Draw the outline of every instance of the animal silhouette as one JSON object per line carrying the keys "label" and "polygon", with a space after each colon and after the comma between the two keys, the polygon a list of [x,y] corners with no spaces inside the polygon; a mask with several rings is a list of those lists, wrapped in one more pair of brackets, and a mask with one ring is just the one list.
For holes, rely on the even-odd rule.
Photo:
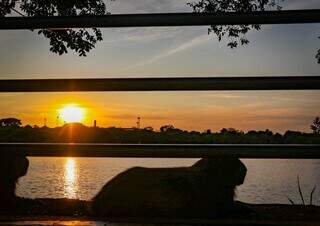
{"label": "animal silhouette", "polygon": [[238,158],[219,158],[215,159],[205,158],[198,161],[190,167],[164,168],[151,168],[135,167],[127,170],[121,173],[108,182],[93,199],[91,209],[94,214],[99,216],[130,217],[215,217],[223,215],[233,211],[237,209],[234,200],[236,186],[243,184],[247,170],[244,164]]}
{"label": "animal silhouette", "polygon": [[19,178],[26,175],[29,165],[28,159],[24,156],[18,155],[13,155],[1,154],[0,157],[0,203],[3,203],[0,206],[0,210],[8,210],[11,208],[13,208],[17,199],[15,192],[17,183]]}

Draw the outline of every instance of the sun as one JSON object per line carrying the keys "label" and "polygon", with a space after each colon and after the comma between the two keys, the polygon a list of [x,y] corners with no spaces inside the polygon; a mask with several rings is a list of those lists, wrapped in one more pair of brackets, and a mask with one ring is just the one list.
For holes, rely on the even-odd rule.
{"label": "sun", "polygon": [[76,105],[72,104],[70,104],[58,110],[59,114],[59,116],[64,122],[69,123],[80,122],[84,119],[85,115],[85,109]]}

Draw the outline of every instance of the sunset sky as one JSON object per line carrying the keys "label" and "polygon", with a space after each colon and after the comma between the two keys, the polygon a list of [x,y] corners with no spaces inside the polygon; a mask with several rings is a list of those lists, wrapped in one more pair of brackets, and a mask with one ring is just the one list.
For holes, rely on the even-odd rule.
{"label": "sunset sky", "polygon": [[[104,40],[96,45],[95,49],[90,52],[87,57],[80,57],[72,53],[60,56],[50,52],[48,40],[30,31],[0,31],[0,79],[27,78],[45,78],[158,77],[191,76],[261,76],[284,75],[320,75],[320,64],[316,63],[315,55],[320,43],[320,24],[307,24],[305,25],[273,25],[263,26],[262,31],[249,33],[250,45],[231,50],[226,46],[226,42],[218,42],[215,36],[207,34],[207,27],[135,28],[111,29],[103,29]],[[56,118],[60,109],[69,104],[75,104],[87,110],[83,123],[87,125],[93,125],[93,120],[97,120],[99,126],[112,126],[131,127],[135,125],[138,116],[142,118],[142,127],[151,126],[157,129],[162,125],[171,124],[184,129],[202,131],[206,129],[219,130],[224,127],[231,127],[247,131],[253,129],[262,130],[269,129],[282,132],[288,129],[308,131],[313,118],[320,114],[320,91],[271,91],[225,92],[161,92],[57,93],[0,93],[0,117],[16,117],[22,120],[23,124],[35,124],[42,125],[45,117],[49,126],[57,126]],[[111,13],[191,12],[185,0],[134,0],[117,0],[113,2],[108,2],[107,7]],[[284,0],[284,9],[297,9],[320,8],[320,0]]]}

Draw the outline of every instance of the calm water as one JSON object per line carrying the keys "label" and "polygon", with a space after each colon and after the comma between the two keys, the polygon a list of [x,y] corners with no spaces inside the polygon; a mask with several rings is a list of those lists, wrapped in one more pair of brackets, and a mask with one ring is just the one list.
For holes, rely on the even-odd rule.
{"label": "calm water", "polygon": [[[174,166],[186,166],[190,165],[196,161],[196,159],[129,159],[107,158],[29,158],[31,162],[28,175],[20,180],[18,188],[18,195],[32,198],[39,197],[62,198],[62,197],[88,200],[92,198],[107,181],[122,171],[133,166],[163,167]],[[320,206],[320,160],[243,160],[248,169],[248,173],[245,183],[237,189],[237,199],[242,201],[254,203],[289,203],[287,197],[289,197],[297,203],[301,203],[298,191],[297,180],[297,176],[299,173],[302,190],[305,195],[306,202],[309,202],[309,195],[314,185],[317,185],[317,189],[314,194],[314,203]]]}

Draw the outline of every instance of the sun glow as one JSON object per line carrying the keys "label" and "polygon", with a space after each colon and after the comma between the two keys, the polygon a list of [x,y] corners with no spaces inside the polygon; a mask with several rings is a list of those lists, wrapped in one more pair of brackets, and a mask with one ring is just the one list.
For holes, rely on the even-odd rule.
{"label": "sun glow", "polygon": [[76,105],[68,105],[58,110],[59,112],[59,118],[60,116],[62,120],[67,123],[82,122],[80,121],[84,120],[85,114],[85,109],[80,107]]}
{"label": "sun glow", "polygon": [[78,183],[77,179],[78,179],[77,165],[75,159],[71,158],[67,158],[65,164],[65,171],[64,175],[65,189],[64,196],[67,198],[76,198],[78,190]]}

